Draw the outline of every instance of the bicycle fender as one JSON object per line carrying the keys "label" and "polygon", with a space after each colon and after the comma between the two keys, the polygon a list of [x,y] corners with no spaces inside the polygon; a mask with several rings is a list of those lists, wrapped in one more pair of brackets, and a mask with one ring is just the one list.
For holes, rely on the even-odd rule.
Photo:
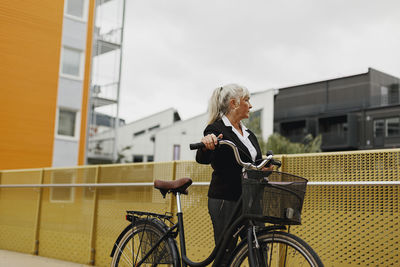
{"label": "bicycle fender", "polygon": [[120,234],[114,243],[112,250],[110,254],[110,257],[113,257],[117,248],[117,244],[119,244],[119,243],[122,238],[132,227],[131,223],[130,225],[127,226]]}

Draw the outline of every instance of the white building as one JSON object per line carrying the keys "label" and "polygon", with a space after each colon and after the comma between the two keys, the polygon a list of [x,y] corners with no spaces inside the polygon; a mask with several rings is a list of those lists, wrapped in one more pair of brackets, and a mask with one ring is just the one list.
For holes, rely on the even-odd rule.
{"label": "white building", "polygon": [[[154,138],[155,134],[158,130],[169,126],[180,120],[178,112],[174,109],[170,108],[122,126],[117,129],[117,147],[119,162],[150,162],[154,161]],[[93,136],[90,149],[92,154],[96,155],[96,157],[92,157],[91,163],[110,163],[110,156],[113,152],[113,143],[115,139],[115,129],[110,129],[110,130],[97,134]]]}
{"label": "white building", "polygon": [[203,132],[207,124],[207,113],[202,114],[197,116],[174,124],[159,130],[155,133],[155,155],[154,159],[158,162],[162,161],[183,160],[193,160],[196,152],[189,150],[189,144],[192,143],[199,142],[203,134]]}
{"label": "white building", "polygon": [[[117,143],[119,158],[119,162],[141,162],[183,160],[193,160],[196,152],[189,149],[189,144],[199,142],[207,125],[208,114],[204,113],[189,119],[181,121],[178,113],[175,109],[171,108],[127,124],[117,129]],[[263,139],[267,140],[269,135],[273,133],[274,101],[274,95],[279,91],[271,89],[251,94],[250,101],[253,107],[251,111],[254,116],[259,118],[260,127]],[[89,163],[108,163],[109,154],[113,153],[113,148],[112,144],[115,134],[115,130],[111,129],[108,131],[97,134],[92,138],[92,145],[90,148],[92,152],[97,155],[97,160]]]}
{"label": "white building", "polygon": [[[159,129],[155,134],[155,148],[154,161],[161,161],[184,160],[193,160],[195,157],[195,151],[191,151],[189,148],[189,144],[199,142],[203,135],[203,132],[207,124],[208,115],[205,113],[198,116],[182,121],[180,121],[169,126]],[[271,89],[251,94],[250,102],[253,107],[251,112],[260,118],[260,126],[262,134],[262,138],[266,141],[273,132],[274,104],[274,97],[278,92],[278,90]]]}

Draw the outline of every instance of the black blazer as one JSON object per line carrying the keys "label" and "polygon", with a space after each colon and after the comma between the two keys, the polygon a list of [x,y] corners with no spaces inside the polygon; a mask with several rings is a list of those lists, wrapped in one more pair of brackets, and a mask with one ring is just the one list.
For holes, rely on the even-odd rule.
{"label": "black blazer", "polygon": [[[213,170],[212,177],[208,193],[208,197],[213,198],[234,201],[238,200],[241,195],[241,179],[242,167],[237,164],[233,151],[229,146],[223,145],[217,147],[214,151],[198,149],[196,155],[196,162],[203,164],[211,164]],[[238,148],[241,159],[246,162],[252,162],[249,150],[246,147],[232,130],[232,126],[225,126],[222,120],[217,120],[217,121],[207,126],[204,132],[204,136],[212,133],[217,136],[222,133],[224,138],[222,139],[232,141]],[[250,130],[246,130],[249,132],[249,139],[253,145],[257,152],[256,161],[262,158],[261,150],[256,137]]]}

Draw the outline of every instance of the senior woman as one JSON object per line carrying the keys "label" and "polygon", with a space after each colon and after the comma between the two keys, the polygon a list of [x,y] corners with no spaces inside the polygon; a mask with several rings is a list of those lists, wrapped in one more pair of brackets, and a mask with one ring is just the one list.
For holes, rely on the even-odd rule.
{"label": "senior woman", "polygon": [[[204,131],[204,136],[200,141],[205,144],[205,148],[198,149],[196,155],[196,162],[203,164],[211,164],[213,170],[212,177],[208,193],[208,208],[214,230],[214,239],[217,244],[230,217],[234,211],[235,206],[241,195],[241,175],[242,167],[237,163],[231,148],[227,146],[217,146],[217,138],[231,141],[238,147],[241,159],[248,162],[254,162],[262,158],[261,150],[256,137],[241,121],[249,117],[249,113],[251,108],[249,91],[245,87],[235,84],[229,84],[215,89],[210,99],[208,111],[209,115],[208,125]],[[238,239],[233,241],[233,247]],[[273,169],[271,167],[265,170]],[[230,253],[227,253],[227,259]]]}

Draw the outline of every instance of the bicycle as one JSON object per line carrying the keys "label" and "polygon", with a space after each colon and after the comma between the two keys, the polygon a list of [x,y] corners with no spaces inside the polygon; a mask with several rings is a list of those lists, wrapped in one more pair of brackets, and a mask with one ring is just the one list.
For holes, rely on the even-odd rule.
{"label": "bicycle", "polygon": [[[187,189],[192,183],[191,178],[183,178],[173,181],[154,180],[154,186],[165,197],[169,192],[176,196],[178,222],[174,224],[172,214],[159,214],[141,211],[127,211],[126,218],[130,223],[121,233],[114,244],[111,254],[111,267],[134,266],[166,266],[183,267],[190,266],[199,267],[206,266],[214,260],[214,266],[219,266],[230,241],[238,235],[240,231],[247,230],[247,235],[236,247],[231,254],[228,266],[234,267],[245,266],[257,267],[286,266],[303,266],[322,267],[323,263],[313,249],[304,241],[298,237],[285,231],[288,225],[300,224],[300,217],[307,180],[301,177],[281,172],[273,171],[265,172],[259,171],[265,166],[272,164],[280,166],[280,162],[274,160],[271,154],[258,165],[244,162],[240,159],[239,151],[233,142],[225,140],[219,140],[219,145],[228,145],[233,149],[236,160],[243,167],[242,188],[242,196],[237,205],[223,236],[206,259],[200,262],[193,262],[187,257],[181,202],[181,194],[188,194]],[[196,149],[203,145],[202,143],[191,144],[191,149]],[[179,253],[176,239],[179,234],[180,241],[180,253]],[[268,222],[273,224],[268,226],[262,225],[258,222]],[[241,215],[236,218],[237,213]]]}

